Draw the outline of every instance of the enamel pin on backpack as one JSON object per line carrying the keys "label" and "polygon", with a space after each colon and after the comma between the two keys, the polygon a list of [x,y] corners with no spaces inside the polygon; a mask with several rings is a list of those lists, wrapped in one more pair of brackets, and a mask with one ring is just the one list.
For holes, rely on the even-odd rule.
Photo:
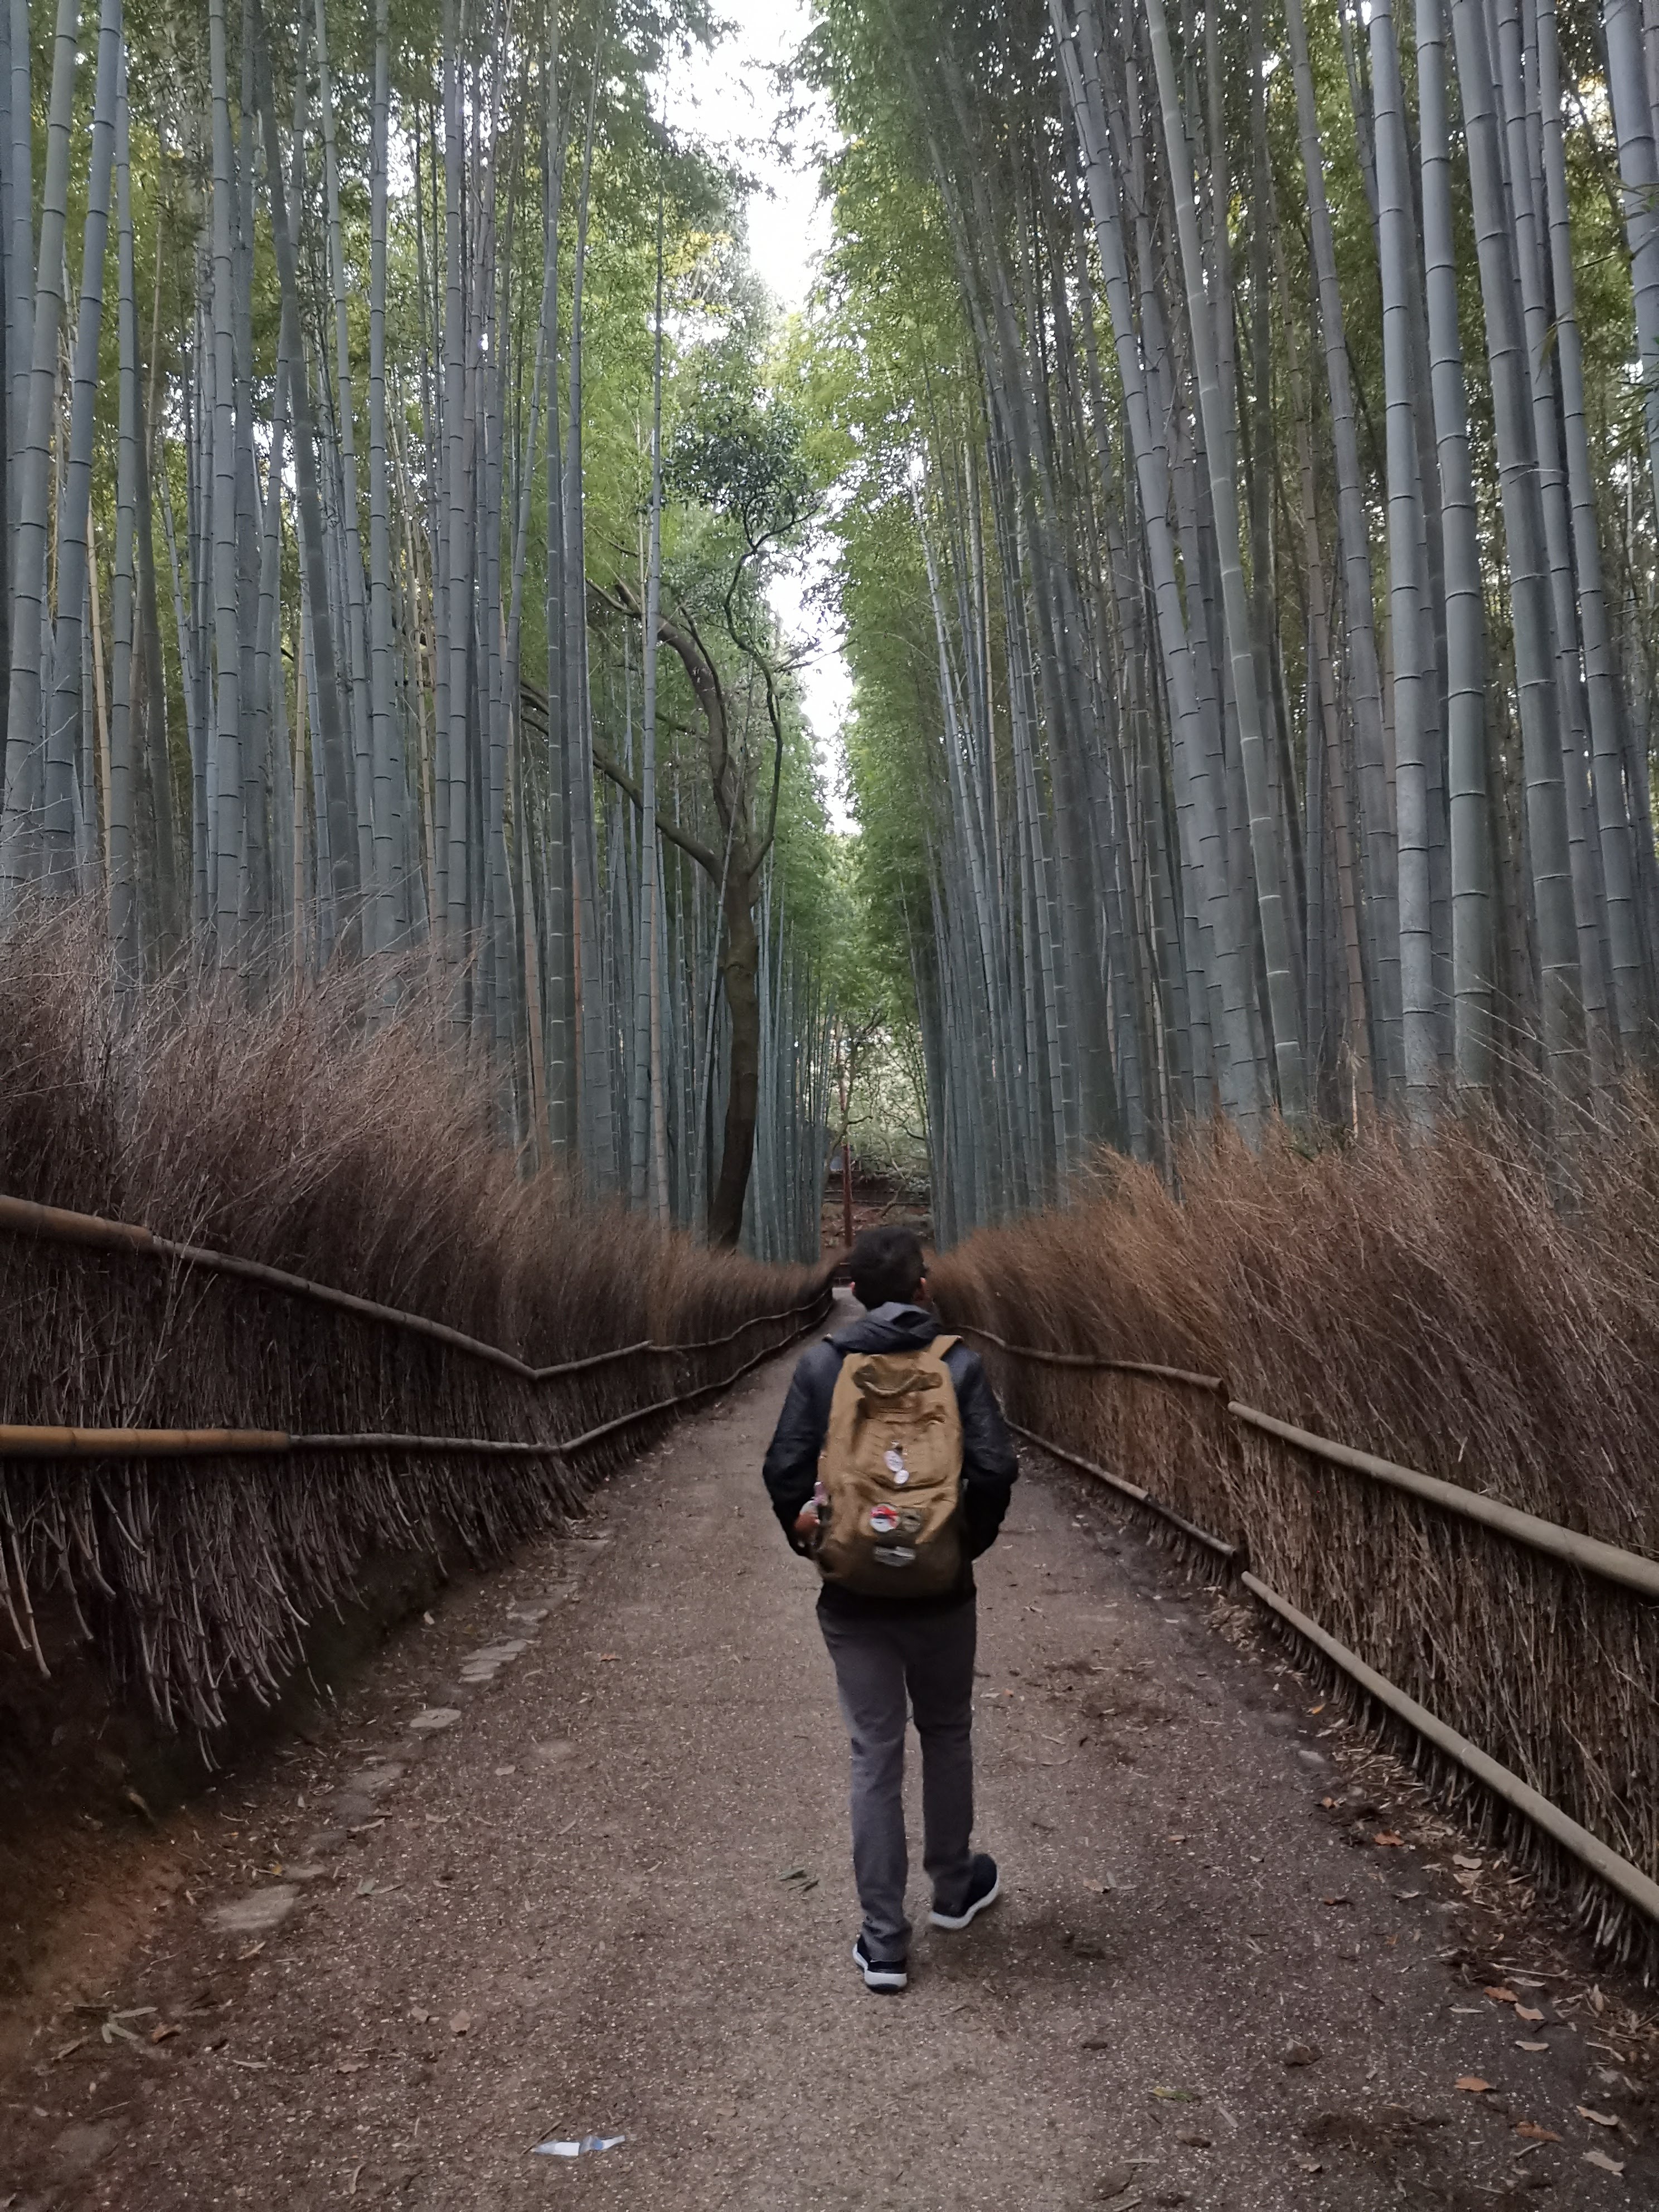
{"label": "enamel pin on backpack", "polygon": [[824,1578],[861,1594],[902,1597],[942,1595],[957,1582],[963,1558],[959,1520],[963,1437],[956,1394],[944,1357],[958,1339],[941,1334],[925,1348],[872,1354],[852,1352],[844,1358],[832,1398],[818,1475],[827,1503],[820,1509],[825,1528],[815,1553]]}

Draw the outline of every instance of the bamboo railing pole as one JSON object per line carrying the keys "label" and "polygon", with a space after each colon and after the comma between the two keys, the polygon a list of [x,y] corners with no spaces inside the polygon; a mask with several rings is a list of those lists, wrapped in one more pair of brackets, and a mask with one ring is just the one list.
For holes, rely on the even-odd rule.
{"label": "bamboo railing pole", "polygon": [[1193,1522],[1143,1488],[1100,1466],[1055,1444],[1011,1419],[1007,1425],[1041,1449],[1087,1474],[1172,1524],[1183,1534],[1231,1564],[1237,1565],[1242,1558],[1238,1548]]}
{"label": "bamboo railing pole", "polygon": [[149,1229],[6,1196],[0,1196],[0,1230],[53,1241],[116,1249],[149,1250],[154,1246]]}
{"label": "bamboo railing pole", "polygon": [[1614,1851],[1519,1777],[1474,1745],[1376,1671],[1248,1571],[1240,1578],[1253,1595],[1392,1713],[1469,1772],[1496,1796],[1525,1817],[1649,1918],[1659,1921],[1659,1884]]}
{"label": "bamboo railing pole", "polygon": [[223,1428],[185,1429],[106,1429],[0,1424],[0,1458],[83,1459],[279,1455],[291,1451],[295,1441],[287,1432]]}
{"label": "bamboo railing pole", "polygon": [[[442,1437],[402,1432],[307,1433],[224,1428],[95,1429],[62,1425],[0,1425],[0,1459],[118,1460],[410,1453],[435,1456],[567,1457],[624,1428],[725,1390],[814,1327],[820,1314],[794,1330],[781,1344],[764,1346],[728,1375],[630,1410],[574,1437],[562,1439],[504,1440]],[[757,1319],[788,1319],[804,1307]],[[732,1340],[712,1340],[708,1349]]]}
{"label": "bamboo railing pole", "polygon": [[1310,1455],[1423,1498],[1464,1518],[1481,1523],[1529,1547],[1632,1589],[1646,1598],[1659,1600],[1659,1563],[1524,1511],[1480,1493],[1335,1443],[1236,1401],[1230,1401],[1226,1411],[1234,1419]]}
{"label": "bamboo railing pole", "polygon": [[1014,1358],[1026,1358],[1043,1364],[1139,1375],[1225,1396],[1228,1389],[1224,1378],[1158,1364],[1114,1358],[1087,1353],[1068,1353],[1012,1344],[994,1333],[972,1324],[957,1323],[962,1333],[981,1337]]}
{"label": "bamboo railing pole", "polygon": [[538,1384],[635,1356],[677,1356],[719,1348],[753,1328],[801,1314],[823,1303],[822,1286],[790,1307],[748,1317],[726,1335],[692,1342],[660,1344],[647,1339],[539,1368],[501,1348],[428,1318],[380,1304],[259,1262],[158,1237],[147,1228],[0,1195],[0,1231],[99,1249],[135,1251],[248,1280],[432,1340]]}
{"label": "bamboo railing pole", "polygon": [[[1337,1443],[1227,1397],[1225,1409],[1231,1418],[1327,1462],[1364,1474],[1421,1498],[1459,1516],[1481,1523],[1530,1548],[1629,1589],[1650,1600],[1659,1600],[1659,1561],[1563,1526],[1472,1490]],[[958,1322],[957,1329],[994,1343],[1010,1356],[1049,1365],[1139,1375],[1227,1395],[1224,1381],[1179,1369],[1012,1345],[988,1330]],[[1044,1449],[1057,1450],[1044,1439],[1033,1437]]]}

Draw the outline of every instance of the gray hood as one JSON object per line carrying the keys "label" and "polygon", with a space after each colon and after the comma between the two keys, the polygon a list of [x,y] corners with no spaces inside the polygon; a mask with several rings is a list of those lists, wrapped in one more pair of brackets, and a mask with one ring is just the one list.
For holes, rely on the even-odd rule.
{"label": "gray hood", "polygon": [[882,1305],[830,1336],[828,1340],[838,1352],[874,1353],[924,1349],[943,1331],[937,1316],[927,1308],[894,1302]]}

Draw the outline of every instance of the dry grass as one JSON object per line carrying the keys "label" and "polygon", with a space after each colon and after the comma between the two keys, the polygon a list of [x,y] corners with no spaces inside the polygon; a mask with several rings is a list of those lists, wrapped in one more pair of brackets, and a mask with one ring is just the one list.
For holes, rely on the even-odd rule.
{"label": "dry grass", "polygon": [[[1151,1172],[1124,1167],[1075,1209],[977,1237],[937,1265],[932,1279],[950,1318],[979,1322],[1015,1342],[1164,1363],[1226,1376],[1233,1396],[1332,1438],[1422,1469],[1628,1548],[1659,1556],[1659,1474],[1652,1446],[1659,1378],[1659,1104],[1635,1091],[1579,1150],[1567,1188],[1512,1132],[1465,1122],[1416,1145],[1381,1128],[1352,1147],[1306,1156],[1282,1135],[1255,1156],[1225,1134],[1192,1146],[1181,1162],[1178,1203]],[[1407,1498],[1237,1428],[1204,1395],[1113,1375],[1081,1375],[993,1357],[1012,1414],[1030,1428],[1129,1475],[1194,1520],[1249,1549],[1255,1571],[1312,1619],[1650,1873],[1659,1876],[1658,1608]],[[1603,1938],[1651,1956],[1655,1931],[1631,1924],[1571,1868],[1554,1869]]]}
{"label": "dry grass", "polygon": [[[145,1224],[430,1316],[544,1364],[629,1341],[702,1340],[807,1296],[813,1271],[769,1269],[656,1236],[623,1212],[584,1211],[554,1175],[525,1182],[490,1133],[488,1101],[418,1006],[377,1029],[362,1021],[362,988],[343,980],[250,1013],[233,987],[175,990],[124,1012],[94,927],[76,916],[22,924],[0,957],[0,1192]],[[647,1424],[590,1453],[580,1472],[555,1461],[489,1466],[418,1461],[65,1465],[0,1462],[0,1589],[26,1637],[25,1593],[59,1607],[67,1599],[118,1680],[142,1687],[170,1726],[216,1727],[236,1692],[270,1693],[293,1663],[302,1620],[345,1595],[372,1550],[455,1545],[483,1560],[571,1509],[582,1481],[650,1439]],[[102,1425],[243,1425],[313,1432],[393,1431],[530,1438],[569,1435],[654,1399],[716,1378],[794,1323],[756,1331],[726,1350],[673,1360],[646,1356],[541,1389],[404,1334],[216,1276],[0,1236],[0,1420]]]}

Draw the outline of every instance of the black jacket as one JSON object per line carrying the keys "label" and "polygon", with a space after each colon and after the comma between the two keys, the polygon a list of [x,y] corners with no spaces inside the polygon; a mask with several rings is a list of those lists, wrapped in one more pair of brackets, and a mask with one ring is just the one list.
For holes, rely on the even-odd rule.
{"label": "black jacket", "polygon": [[[763,1476],[776,1515],[793,1549],[807,1550],[793,1532],[794,1521],[813,1493],[836,1383],[846,1353],[926,1348],[943,1330],[937,1316],[921,1307],[889,1303],[809,1348],[799,1359],[764,1462]],[[963,1444],[963,1522],[965,1541],[962,1577],[954,1589],[930,1599],[892,1599],[855,1593],[826,1582],[819,1602],[830,1610],[867,1616],[941,1611],[963,1602],[975,1594],[970,1562],[995,1542],[1018,1470],[1014,1448],[978,1354],[959,1341],[945,1355],[961,1413]]]}

